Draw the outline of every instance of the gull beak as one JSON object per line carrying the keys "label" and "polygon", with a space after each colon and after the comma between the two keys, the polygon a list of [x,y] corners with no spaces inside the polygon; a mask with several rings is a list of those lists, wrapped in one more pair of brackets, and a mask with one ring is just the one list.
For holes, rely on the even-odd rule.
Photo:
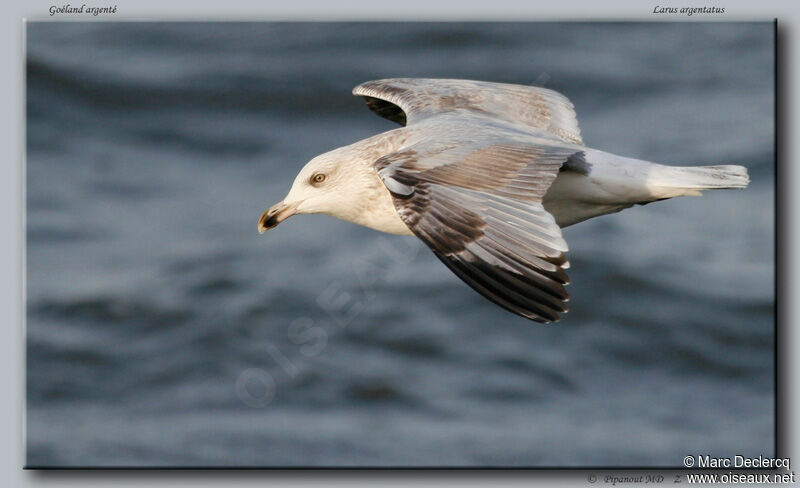
{"label": "gull beak", "polygon": [[284,220],[296,213],[298,204],[288,204],[281,202],[267,209],[261,216],[258,223],[258,230],[260,234],[276,226]]}

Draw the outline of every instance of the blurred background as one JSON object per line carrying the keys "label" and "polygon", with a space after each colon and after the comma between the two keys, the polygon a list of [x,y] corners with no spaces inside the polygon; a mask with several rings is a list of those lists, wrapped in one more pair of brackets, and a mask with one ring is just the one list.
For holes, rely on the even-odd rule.
{"label": "blurred background", "polygon": [[[27,466],[678,466],[687,454],[774,456],[774,40],[772,23],[133,23],[29,22],[26,27],[27,81],[26,253],[27,345]],[[259,214],[286,194],[297,171],[315,155],[397,126],[372,114],[349,90],[367,79],[414,76],[463,78],[544,86],[562,92],[574,102],[586,145],[621,155],[676,165],[740,164],[749,168],[752,182],[746,191],[720,191],[633,208],[568,228],[571,310],[558,325],[543,326],[515,316],[483,299],[454,276],[416,239],[382,234],[324,216],[299,216],[260,237],[255,229]]]}

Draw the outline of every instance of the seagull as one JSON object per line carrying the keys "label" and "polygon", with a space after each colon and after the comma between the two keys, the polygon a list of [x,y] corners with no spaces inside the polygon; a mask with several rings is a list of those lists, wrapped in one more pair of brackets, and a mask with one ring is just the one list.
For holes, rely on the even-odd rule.
{"label": "seagull", "polygon": [[390,234],[413,235],[422,240],[449,269],[480,294],[513,313],[541,323],[557,322],[567,310],[567,247],[560,228],[631,207],[680,196],[699,196],[704,189],[744,188],[750,183],[746,167],[730,165],[675,167],[619,156],[587,147],[582,140],[573,104],[558,92],[540,87],[466,80],[397,78],[369,81],[354,87],[353,94],[364,98],[371,111],[403,126],[314,157],[301,169],[285,199],[262,213],[257,225],[260,234],[295,214],[325,214]]}

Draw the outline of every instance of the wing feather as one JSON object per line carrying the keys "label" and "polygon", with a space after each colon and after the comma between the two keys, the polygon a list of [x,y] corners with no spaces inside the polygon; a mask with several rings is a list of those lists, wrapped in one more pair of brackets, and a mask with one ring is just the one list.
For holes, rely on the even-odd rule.
{"label": "wing feather", "polygon": [[525,143],[516,138],[495,132],[488,134],[466,134],[462,126],[460,144],[418,142],[381,158],[376,163],[376,169],[392,195],[398,214],[415,235],[428,245],[442,262],[472,288],[499,305],[515,313],[539,322],[557,321],[566,310],[568,277],[564,270],[568,265],[566,254],[568,247],[554,218],[542,207],[541,200],[564,162],[577,152],[574,147]]}
{"label": "wing feather", "polygon": [[378,115],[403,125],[411,125],[434,115],[456,111],[464,111],[506,121],[544,131],[566,142],[583,145],[573,104],[563,95],[555,91],[539,87],[465,80],[398,78],[369,81],[355,87],[352,94],[364,97],[369,108]]}

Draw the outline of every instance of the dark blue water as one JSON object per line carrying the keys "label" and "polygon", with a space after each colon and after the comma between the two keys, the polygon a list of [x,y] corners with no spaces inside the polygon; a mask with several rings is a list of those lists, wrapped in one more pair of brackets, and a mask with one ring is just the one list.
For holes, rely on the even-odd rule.
{"label": "dark blue water", "polygon": [[[774,263],[773,40],[771,24],[434,24],[90,23],[27,23],[27,464],[38,466],[288,465],[325,466],[445,465],[454,466],[679,466],[685,454],[768,456],[774,454]],[[540,326],[499,309],[457,280],[417,239],[385,235],[323,216],[299,216],[260,237],[255,230],[260,213],[285,195],[299,167],[316,154],[395,127],[369,112],[349,91],[362,81],[393,76],[454,77],[542,85],[561,91],[575,103],[586,144],[617,154],[671,164],[740,164],[749,168],[753,184],[745,191],[720,191],[626,210],[565,229],[571,264],[571,312],[556,326]]]}

